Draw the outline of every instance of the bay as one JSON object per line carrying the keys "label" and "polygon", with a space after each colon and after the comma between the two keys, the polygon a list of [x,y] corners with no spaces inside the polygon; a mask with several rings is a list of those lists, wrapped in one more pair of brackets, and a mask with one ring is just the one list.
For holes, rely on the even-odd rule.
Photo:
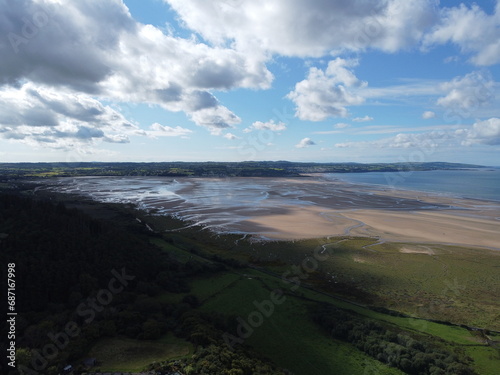
{"label": "bay", "polygon": [[325,175],[330,179],[337,179],[351,183],[372,185],[385,188],[429,192],[466,198],[480,199],[500,201],[500,168],[482,168],[480,169],[448,170],[418,171],[386,172],[346,173],[333,173]]}

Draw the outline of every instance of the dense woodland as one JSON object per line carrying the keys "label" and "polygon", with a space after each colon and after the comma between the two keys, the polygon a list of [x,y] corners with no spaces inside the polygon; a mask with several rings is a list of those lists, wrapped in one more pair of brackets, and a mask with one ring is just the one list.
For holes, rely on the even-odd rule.
{"label": "dense woodland", "polygon": [[470,375],[475,374],[467,365],[472,361],[462,353],[455,353],[444,347],[423,337],[412,336],[405,332],[398,332],[395,328],[385,326],[377,322],[362,318],[354,313],[345,311],[331,306],[325,305],[313,312],[312,316],[315,322],[322,326],[325,331],[330,334],[333,338],[349,342],[365,353],[382,362],[399,369],[408,374],[421,375]]}
{"label": "dense woodland", "polygon": [[[18,364],[25,366],[25,373],[30,374],[33,367],[30,363],[35,359],[37,365],[44,367],[42,374],[58,374],[63,366],[85,356],[91,345],[100,338],[120,335],[135,339],[157,339],[169,332],[188,339],[198,346],[199,355],[198,360],[191,359],[189,365],[193,368],[199,368],[204,358],[214,351],[224,351],[229,350],[222,341],[209,336],[219,334],[209,316],[205,317],[202,322],[188,327],[186,322],[197,305],[196,298],[187,296],[178,304],[160,303],[151,298],[161,292],[184,293],[189,292],[188,281],[191,277],[209,273],[221,272],[227,268],[223,263],[206,264],[194,261],[182,264],[148,242],[149,233],[139,225],[122,226],[93,219],[75,209],[67,209],[64,205],[10,194],[0,194],[0,232],[2,236],[0,244],[0,264],[16,263],[17,328],[16,342]],[[82,332],[44,366],[38,355],[33,350],[41,352],[43,347],[51,343],[47,334],[62,332],[66,324],[71,321],[76,322]],[[234,360],[240,361],[243,368],[258,366],[260,374],[278,373],[274,367],[250,356],[244,349],[231,354],[233,361],[210,366],[211,370],[207,374],[235,374],[248,372],[223,372],[233,369]],[[88,299],[99,295],[99,291],[107,288],[115,270],[121,274],[124,267],[127,277],[135,277],[118,293],[114,294],[110,305],[103,306],[97,301],[94,309]],[[5,374],[18,374],[6,366],[6,357],[2,356],[0,373]],[[6,352],[6,340],[1,341],[2,354]],[[2,266],[2,279],[6,279],[5,270]],[[2,325],[2,331],[6,333],[6,321]],[[220,317],[214,319],[220,327]],[[207,333],[207,338],[196,331]]]}

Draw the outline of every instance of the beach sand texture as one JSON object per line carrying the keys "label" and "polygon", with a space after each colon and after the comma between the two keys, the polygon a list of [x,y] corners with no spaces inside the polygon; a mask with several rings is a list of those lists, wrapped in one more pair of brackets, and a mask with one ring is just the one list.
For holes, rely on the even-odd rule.
{"label": "beach sand texture", "polygon": [[255,217],[242,223],[240,229],[250,232],[259,233],[271,239],[295,239],[326,236],[339,236],[343,235],[376,237],[382,240],[396,242],[437,243],[479,247],[500,248],[500,221],[490,218],[476,218],[482,213],[478,211],[467,211],[471,216],[463,216],[458,212],[444,212],[412,211],[404,212],[379,209],[369,210],[364,209],[344,211],[323,210],[317,207],[306,207],[304,208],[291,208],[287,215],[271,215]]}
{"label": "beach sand texture", "polygon": [[213,230],[223,232],[251,233],[262,238],[284,240],[344,235],[377,237],[384,241],[449,244],[500,249],[500,202],[456,198],[450,196],[403,190],[380,189],[365,185],[357,185],[315,176],[299,178],[163,178],[133,177],[111,178],[62,178],[49,188],[59,191],[89,196],[99,201],[135,203],[140,208],[167,215],[173,215],[205,226]]}

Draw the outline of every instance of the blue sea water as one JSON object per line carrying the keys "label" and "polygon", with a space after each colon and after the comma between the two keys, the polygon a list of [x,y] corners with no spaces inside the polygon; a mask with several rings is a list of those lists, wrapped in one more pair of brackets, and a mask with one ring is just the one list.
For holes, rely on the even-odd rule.
{"label": "blue sea water", "polygon": [[411,190],[430,192],[469,198],[482,199],[500,201],[500,168],[483,168],[479,169],[451,170],[417,171],[395,172],[340,173],[327,174],[331,177],[352,183],[376,185],[384,188]]}

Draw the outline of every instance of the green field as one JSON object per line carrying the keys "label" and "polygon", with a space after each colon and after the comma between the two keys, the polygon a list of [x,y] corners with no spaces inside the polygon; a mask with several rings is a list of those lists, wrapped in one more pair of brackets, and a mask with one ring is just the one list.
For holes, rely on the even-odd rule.
{"label": "green field", "polygon": [[[272,315],[253,331],[245,343],[272,360],[279,365],[301,374],[335,373],[340,374],[393,374],[402,373],[375,360],[348,344],[328,337],[308,318],[307,310],[313,301],[322,301],[357,313],[372,319],[388,323],[400,329],[445,340],[451,348],[463,348],[474,361],[474,367],[479,374],[494,375],[500,363],[498,350],[486,345],[472,332],[460,327],[445,325],[420,319],[424,317],[440,317],[440,310],[417,309],[414,313],[401,307],[416,306],[403,300],[405,295],[415,294],[419,290],[425,290],[417,303],[423,303],[441,295],[443,299],[452,297],[458,301],[478,301],[485,304],[488,299],[477,299],[478,290],[484,291],[486,295],[494,293],[497,287],[495,270],[497,255],[486,251],[443,246],[433,247],[434,255],[402,253],[398,250],[405,244],[385,244],[364,248],[376,242],[372,240],[347,238],[343,241],[321,240],[243,244],[240,248],[232,247],[230,256],[242,259],[245,251],[251,250],[251,259],[265,259],[259,264],[274,273],[270,274],[254,269],[243,269],[193,281],[191,292],[203,302],[201,309],[208,312],[222,312],[246,319],[257,309],[254,303],[269,299],[272,290],[279,288],[286,292],[286,301],[281,305],[276,305]],[[379,299],[379,305],[411,313],[415,318],[393,316],[341,300],[314,290],[317,285],[324,285],[324,274],[330,275],[335,272],[338,282],[357,287],[362,286],[361,290],[375,296],[382,296],[384,291],[389,297]],[[299,264],[319,246],[327,243],[330,254],[327,260],[319,264],[317,272],[311,272],[303,284],[311,288],[300,288],[293,293],[289,288],[293,285],[284,283],[280,275],[290,268],[289,264]],[[477,322],[476,311],[464,312],[458,307],[457,319],[461,322]],[[229,256],[228,250],[223,248],[214,249],[209,242],[200,249],[222,256]],[[486,265],[492,269],[492,273],[478,272]],[[499,310],[492,302],[492,315]],[[463,284],[450,281],[459,277]],[[484,322],[496,323],[493,317]],[[186,249],[176,250],[190,255]],[[331,292],[335,294],[336,290],[333,285]]]}
{"label": "green field", "polygon": [[[262,325],[256,327],[246,342],[261,354],[272,359],[276,363],[282,367],[287,368],[298,374],[364,374],[367,368],[374,374],[401,374],[400,371],[390,368],[371,358],[349,345],[339,341],[334,341],[323,333],[308,317],[308,309],[309,303],[301,299],[287,295],[282,305],[277,305],[270,317],[264,319]],[[248,319],[249,314],[258,310],[253,303],[269,299],[272,288],[278,286],[276,281],[262,275],[248,273],[239,277],[238,281],[220,290],[213,290],[213,295],[201,306],[204,311],[221,311]],[[197,281],[193,286],[194,291],[206,288],[207,281]],[[214,285],[220,283],[214,280],[209,284]]]}
{"label": "green field", "polygon": [[[440,245],[421,245],[398,243],[386,243],[373,246],[378,241],[367,238],[345,238],[343,239],[324,239],[284,242],[259,243],[232,249],[230,256],[247,254],[247,260],[278,273],[284,272],[292,265],[300,265],[308,257],[313,256],[313,250],[324,244],[328,244],[329,258],[323,261],[319,261],[316,272],[309,274],[305,281],[333,294],[345,295],[349,299],[395,310],[410,315],[484,328],[500,330],[500,252],[492,250]],[[408,249],[422,253],[402,253],[401,249]]]}
{"label": "green field", "polygon": [[172,335],[168,335],[159,340],[153,341],[134,340],[125,338],[112,338],[101,340],[93,346],[89,353],[89,357],[98,359],[99,363],[99,369],[103,372],[140,372],[151,363],[161,361],[167,359],[173,359],[187,356],[193,352],[193,347],[191,343],[177,338]]}

